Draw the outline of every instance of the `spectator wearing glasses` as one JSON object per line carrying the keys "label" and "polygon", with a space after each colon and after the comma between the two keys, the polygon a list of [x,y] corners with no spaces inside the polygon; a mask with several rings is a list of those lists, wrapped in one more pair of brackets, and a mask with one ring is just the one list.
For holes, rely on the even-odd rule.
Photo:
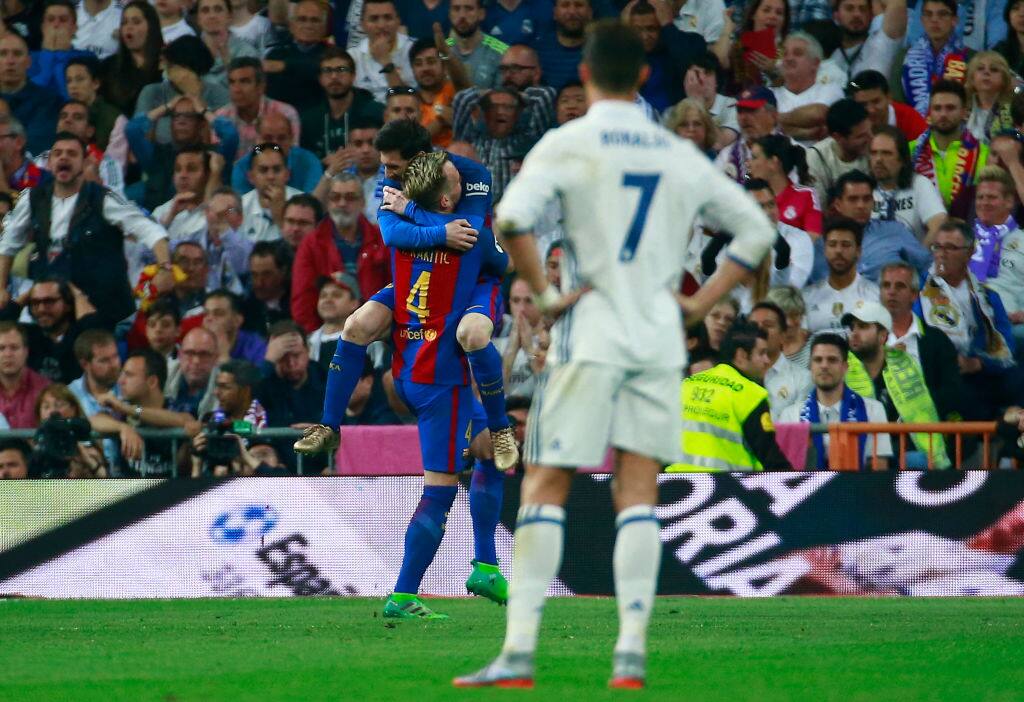
{"label": "spectator wearing glasses", "polygon": [[300,112],[317,101],[319,95],[318,76],[319,60],[326,48],[328,6],[314,0],[303,0],[294,5],[288,23],[290,37],[282,43],[266,52],[264,68],[267,74],[267,92],[270,97],[292,105]]}
{"label": "spectator wearing glasses", "polygon": [[30,153],[40,153],[52,144],[57,116],[63,100],[58,92],[41,86],[29,80],[28,72],[31,64],[28,43],[17,32],[9,31],[0,38],[0,98],[9,106],[10,112],[26,128],[25,143]]}
{"label": "spectator wearing glasses", "polygon": [[[26,149],[27,138],[24,126],[18,119],[8,114],[0,114],[0,168],[2,172],[0,179],[0,192],[20,193],[23,189],[38,186],[51,178],[49,174],[27,158]],[[0,46],[0,56],[2,56],[2,46]]]}
{"label": "spectator wearing glasses", "polygon": [[364,0],[361,13],[361,23],[367,37],[350,50],[355,63],[355,85],[371,92],[377,101],[383,102],[386,97],[387,88],[402,85],[411,85],[414,80],[409,54],[413,41],[406,35],[399,32],[401,23],[395,3],[390,0]]}
{"label": "spectator wearing glasses", "polygon": [[446,43],[466,67],[473,85],[482,89],[495,88],[501,84],[501,75],[498,69],[502,56],[509,49],[508,44],[497,38],[483,32],[480,28],[485,19],[486,11],[482,0],[450,0],[448,13],[452,28]]}
{"label": "spectator wearing glasses", "polygon": [[259,137],[260,120],[269,115],[276,114],[285,117],[292,126],[292,131],[297,142],[301,128],[298,113],[292,105],[266,97],[266,80],[261,61],[254,57],[240,57],[232,60],[227,69],[227,81],[230,103],[214,112],[217,117],[223,117],[232,121],[239,136],[236,158],[241,158],[248,154],[254,144],[264,140]]}
{"label": "spectator wearing glasses", "polygon": [[282,238],[290,255],[294,256],[304,238],[315,230],[318,224],[323,218],[323,207],[320,201],[316,197],[303,193],[290,198],[287,202],[285,207],[282,230]]}
{"label": "spectator wearing glasses", "polygon": [[881,73],[873,70],[867,70],[857,74],[848,84],[846,90],[847,96],[864,106],[872,125],[872,129],[876,134],[882,126],[891,126],[900,130],[908,142],[916,139],[927,127],[927,121],[908,104],[891,99],[889,83]]}
{"label": "spectator wearing glasses", "polygon": [[320,58],[318,80],[322,99],[304,110],[301,115],[302,130],[300,143],[306,149],[312,152],[330,168],[326,161],[329,157],[344,153],[351,146],[352,132],[356,124],[376,124],[382,121],[384,107],[367,89],[355,87],[355,61],[348,52],[338,47],[327,47]]}
{"label": "spectator wearing glasses", "polygon": [[177,366],[169,372],[167,381],[164,387],[164,394],[168,401],[167,409],[188,413],[197,418],[212,410],[215,402],[213,394],[214,371],[219,354],[216,336],[204,327],[197,327],[186,333],[179,348]]}
{"label": "spectator wearing glasses", "polygon": [[[315,154],[294,144],[296,140],[292,130],[292,123],[282,114],[269,114],[259,118],[258,124],[259,142],[265,144],[277,144],[286,161],[289,174],[287,184],[297,190],[307,192],[313,190],[321,178],[323,171],[320,161]],[[247,174],[251,171],[252,155],[251,151],[236,163],[232,172],[231,183],[232,187],[243,196],[252,189],[253,184]]]}
{"label": "spectator wearing glasses", "polygon": [[285,201],[302,192],[287,184],[290,176],[285,157],[281,147],[273,143],[261,143],[253,147],[249,178],[255,187],[242,197],[243,220],[242,233],[252,242],[277,240],[281,238]]}

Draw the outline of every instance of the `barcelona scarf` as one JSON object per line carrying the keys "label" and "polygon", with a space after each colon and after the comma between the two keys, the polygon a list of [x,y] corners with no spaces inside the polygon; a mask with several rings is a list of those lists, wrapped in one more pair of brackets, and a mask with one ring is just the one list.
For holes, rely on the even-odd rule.
{"label": "barcelona scarf", "polygon": [[[968,130],[963,130],[960,137],[954,170],[952,174],[948,199],[944,197],[944,203],[948,208],[957,198],[965,188],[969,188],[973,183],[974,173],[980,156],[980,143]],[[942,184],[937,182],[935,168],[935,151],[930,128],[918,138],[911,157],[914,170],[935,183],[942,191]]]}
{"label": "barcelona scarf", "polygon": [[901,72],[901,81],[906,100],[919,114],[926,117],[928,113],[932,85],[939,80],[945,79],[963,82],[966,76],[967,58],[967,51],[960,42],[949,41],[936,55],[933,51],[928,37],[922,37],[909,48],[906,54]]}

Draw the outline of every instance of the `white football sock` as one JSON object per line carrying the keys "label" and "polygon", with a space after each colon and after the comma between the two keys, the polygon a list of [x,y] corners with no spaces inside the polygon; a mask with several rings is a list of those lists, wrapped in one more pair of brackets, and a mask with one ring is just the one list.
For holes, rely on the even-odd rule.
{"label": "white football sock", "polygon": [[617,533],[613,559],[614,578],[620,623],[620,632],[615,648],[616,652],[644,653],[646,646],[646,633],[656,592],[662,547],[659,532],[659,524],[652,505],[637,505],[623,510],[616,518]]}
{"label": "white football sock", "polygon": [[557,574],[561,564],[564,535],[565,510],[558,505],[522,505],[518,513],[507,615],[507,628],[503,651],[507,653],[533,653],[536,647],[546,591]]}

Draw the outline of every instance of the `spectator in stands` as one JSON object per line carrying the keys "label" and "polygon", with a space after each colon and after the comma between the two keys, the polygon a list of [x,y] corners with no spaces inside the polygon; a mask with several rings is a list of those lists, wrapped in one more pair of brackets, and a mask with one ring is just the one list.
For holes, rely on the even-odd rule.
{"label": "spectator in stands", "polygon": [[408,35],[399,32],[401,21],[395,3],[390,0],[363,0],[361,22],[366,35],[350,52],[355,63],[355,86],[370,91],[378,102],[384,102],[388,88],[413,84],[414,80],[409,54],[413,41]]}
{"label": "spectator in stands", "polygon": [[248,154],[254,144],[262,140],[258,134],[260,120],[268,115],[275,114],[283,116],[292,127],[292,133],[297,139],[301,132],[301,123],[297,112],[292,105],[266,97],[266,78],[259,58],[247,56],[233,59],[227,67],[227,81],[230,103],[217,110],[215,115],[232,121],[239,136],[239,144],[235,156],[238,160]]}
{"label": "spectator in stands", "polygon": [[259,8],[254,6],[250,7],[248,2],[232,3],[232,19],[230,32],[234,35],[247,41],[262,52],[266,50],[271,40],[272,30],[272,24],[268,17],[261,14],[254,14]]}
{"label": "spectator in stands", "polygon": [[1018,363],[1024,363],[1024,300],[1024,231],[1019,226],[1007,232],[1002,240],[1002,249],[1000,257],[1000,267],[998,276],[989,281],[990,288],[999,294],[1012,325]]}
{"label": "spectator in stands", "polygon": [[245,321],[243,328],[264,337],[272,325],[281,320],[290,319],[290,284],[291,256],[289,251],[282,241],[273,242],[258,242],[253,248],[249,258],[250,284],[250,291],[242,301],[242,311]]}
{"label": "spectator in stands", "polygon": [[1006,171],[996,166],[987,166],[980,170],[975,182],[975,220],[973,224],[976,248],[969,264],[970,270],[979,283],[985,284],[1001,274],[1000,258],[1004,240],[1008,235],[1019,228],[1012,214],[1016,204],[1012,179]]}
{"label": "spectator in stands", "polygon": [[[27,306],[34,323],[24,327],[28,337],[30,367],[52,381],[67,384],[81,375],[81,369],[74,354],[73,347],[75,340],[84,330],[103,326],[103,321],[87,297],[79,289],[68,284],[64,279],[48,276],[34,282],[28,293]],[[11,305],[12,316],[16,316],[21,308],[17,305]]]}
{"label": "spectator in stands", "polygon": [[[810,235],[803,229],[789,225],[779,220],[780,205],[767,181],[752,177],[744,185],[744,189],[748,191],[761,206],[767,217],[777,228],[780,235],[773,247],[771,278],[777,284],[793,285],[798,288],[803,288],[811,274],[815,248]],[[710,275],[710,270],[704,270],[704,275]]]}
{"label": "spectator in stands", "polygon": [[451,29],[447,44],[467,69],[471,83],[478,88],[487,89],[500,87],[502,79],[499,66],[502,57],[509,47],[504,41],[483,32],[480,28],[485,19],[486,11],[482,0],[450,0],[448,13]]}
{"label": "spectator in stands", "polygon": [[531,396],[543,366],[548,340],[548,335],[541,316],[529,292],[529,287],[524,279],[515,277],[509,289],[508,300],[509,312],[512,318],[509,335],[494,339],[495,346],[502,354],[506,397]]}
{"label": "spectator in stands", "polygon": [[765,87],[744,89],[739,95],[736,101],[737,117],[740,130],[740,138],[719,153],[714,164],[728,176],[741,184],[748,175],[746,168],[750,157],[752,144],[758,139],[776,132],[778,125],[777,101],[773,92]]}
{"label": "spectator in stands", "polygon": [[722,94],[719,90],[724,84],[721,65],[716,55],[709,50],[701,56],[696,57],[685,73],[683,88],[687,97],[701,101],[720,131],[718,140],[715,146],[717,152],[733,143],[738,137],[740,132],[735,99]]}
{"label": "spectator in stands", "polygon": [[26,146],[31,153],[39,153],[50,146],[54,137],[56,120],[63,99],[57,91],[43,87],[29,80],[28,73],[31,63],[28,44],[17,32],[9,31],[0,38],[0,98],[9,106],[10,112],[26,127]]}
{"label": "spectator in stands", "polygon": [[786,315],[786,324],[783,335],[782,352],[787,358],[799,367],[809,368],[810,340],[812,335],[804,323],[806,308],[800,289],[793,286],[778,286],[770,289],[766,297],[766,301],[776,304]]}
{"label": "spectator in stands", "polygon": [[15,479],[26,479],[28,475],[28,466],[31,449],[28,443],[21,439],[5,439],[0,442],[0,480]]}
{"label": "spectator in stands", "polygon": [[228,83],[227,68],[232,61],[242,58],[259,58],[263,53],[246,40],[237,37],[229,31],[231,16],[230,0],[199,0],[196,6],[196,15],[198,27],[201,31],[200,35],[215,60],[209,73],[210,77],[227,87]]}
{"label": "spectator in stands", "polygon": [[323,408],[323,399],[326,388],[326,373],[319,363],[311,363],[305,336],[300,328],[290,320],[283,320],[273,324],[268,334],[269,340],[266,349],[265,362],[262,367],[263,378],[257,391],[266,409],[268,425],[301,428],[319,421]]}
{"label": "spectator in stands", "polygon": [[312,196],[302,193],[289,199],[285,206],[282,230],[282,241],[287,244],[288,253],[293,257],[304,238],[315,230],[317,225],[323,218],[323,208],[319,200]]}
{"label": "spectator in stands", "polygon": [[[235,258],[247,262],[251,247],[246,243],[229,241],[228,232],[222,235],[219,252],[211,238],[205,250],[201,241],[182,241],[176,246],[174,254],[174,265],[182,269],[186,274],[186,278],[175,283],[173,299],[183,320],[202,313],[202,304],[208,291],[225,288],[237,294],[241,291],[241,286],[234,271],[234,266],[248,263],[238,264]],[[216,265],[211,265],[211,258],[219,255]]]}
{"label": "spectator in stands", "polygon": [[[694,32],[681,30],[674,25],[671,6],[667,3],[638,0],[629,3],[623,13],[625,22],[636,30],[641,37],[650,73],[640,90],[641,94],[654,109],[661,112],[680,101],[684,96],[683,88],[684,78],[691,63],[706,52],[707,46],[703,36]],[[575,74],[568,80],[576,80]]]}
{"label": "spectator in stands", "polygon": [[942,80],[932,86],[928,118],[929,129],[910,145],[912,165],[915,171],[929,178],[938,188],[946,208],[951,216],[963,218],[968,211],[974,195],[972,182],[976,175],[986,164],[989,151],[988,146],[979,142],[976,136],[966,129],[966,94],[961,83]]}
{"label": "spectator in stands", "polygon": [[[311,191],[315,188],[323,173],[320,161],[314,153],[293,144],[295,140],[291,124],[284,115],[272,113],[259,118],[258,131],[259,143],[277,144],[285,158],[289,174],[288,185],[299,191]],[[249,176],[253,156],[251,150],[235,164],[232,175],[232,187],[243,196],[251,190],[253,186]]]}
{"label": "spectator in stands", "polygon": [[910,106],[891,98],[889,83],[881,73],[873,70],[868,70],[857,74],[847,85],[847,96],[864,106],[876,135],[880,127],[889,126],[898,128],[908,142],[915,139],[928,127],[925,119]]}
{"label": "spectator in stands", "polygon": [[[382,125],[378,122],[363,122],[353,121],[349,126],[349,139],[346,146],[338,149],[325,159],[324,175],[312,194],[326,205],[330,185],[336,175],[343,172],[354,174],[361,180],[364,198],[363,214],[371,224],[377,224],[377,214],[381,201],[379,192],[381,188],[380,155],[374,143]],[[449,150],[453,147],[450,143]]]}
{"label": "spectator in stands", "polygon": [[204,311],[203,326],[217,337],[217,345],[220,354],[219,361],[224,362],[230,359],[243,360],[255,365],[263,360],[266,349],[266,342],[257,334],[243,329],[244,320],[242,303],[237,295],[229,291],[221,289],[207,294],[203,304]]}
{"label": "spectator in stands", "polygon": [[[714,147],[720,140],[720,131],[701,101],[687,97],[670,108],[664,116],[663,126],[679,136],[690,141],[711,160],[718,154]],[[563,96],[577,89],[582,94],[582,86],[570,83],[561,90],[555,105],[560,124],[563,114]],[[575,107],[575,96],[569,96],[573,100],[571,104]],[[574,116],[581,116],[584,112],[580,112]],[[582,103],[585,108],[585,96]]]}
{"label": "spectator in stands", "polygon": [[367,358],[357,384],[345,413],[342,418],[342,425],[368,425],[375,426],[400,424],[401,420],[389,406],[381,381],[375,372],[372,361]]}
{"label": "spectator in stands", "polygon": [[928,116],[931,86],[941,80],[963,81],[970,53],[963,43],[963,39],[955,30],[958,23],[957,0],[923,0],[920,6],[925,35],[915,41],[902,53],[895,65],[899,68],[896,97],[901,102],[908,104],[922,116]]}
{"label": "spectator in stands", "polygon": [[807,311],[807,326],[812,334],[820,331],[842,329],[842,315],[869,301],[878,301],[879,290],[877,285],[861,275],[858,271],[863,239],[863,226],[859,223],[844,216],[826,220],[823,233],[824,255],[828,269],[828,278],[802,291]]}
{"label": "spectator in stands", "polygon": [[30,52],[31,62],[28,72],[29,80],[44,88],[56,93],[66,100],[68,96],[65,81],[65,68],[70,60],[90,56],[89,52],[73,48],[72,41],[77,28],[76,10],[75,5],[71,0],[46,0],[43,11],[42,26],[42,42],[40,50]]}
{"label": "spectator in stands", "polygon": [[167,229],[171,240],[191,239],[198,236],[207,227],[207,215],[204,205],[211,189],[211,183],[220,179],[211,179],[211,156],[206,147],[197,144],[183,146],[174,154],[172,182],[174,191],[173,197],[154,209],[152,215],[154,219]]}
{"label": "spectator in stands", "polygon": [[821,45],[810,35],[803,32],[793,32],[783,40],[783,56],[781,64],[782,85],[774,89],[778,103],[780,127],[787,135],[808,145],[817,142],[826,136],[826,118],[829,106],[844,98],[842,87],[831,81],[818,81],[819,69],[823,56]]}
{"label": "spectator in stands", "polygon": [[[849,346],[846,339],[836,333],[823,333],[814,337],[811,343],[810,369],[815,388],[802,400],[784,409],[780,417],[780,423],[808,422],[829,424],[848,422],[887,422],[885,408],[877,400],[860,396],[844,382],[848,371]],[[830,465],[828,452],[830,443],[828,434],[811,434],[815,457],[812,465],[819,469],[845,469],[871,467],[872,456],[879,456],[879,468],[886,468],[893,453],[889,434],[882,433],[860,441],[859,466],[846,466]]]}
{"label": "spectator in stands", "polygon": [[246,441],[237,435],[229,435],[238,440],[239,446],[238,456],[227,465],[206,466],[205,453],[209,438],[203,431],[194,436],[187,455],[189,459],[187,468],[179,462],[179,470],[193,478],[198,478],[203,476],[226,477],[233,476],[278,477],[290,474],[281,463],[277,451],[268,439],[249,440],[250,445],[246,447]]}
{"label": "spectator in stands", "polygon": [[296,4],[290,14],[289,25],[290,35],[284,43],[267,51],[264,62],[264,69],[267,74],[267,93],[273,98],[289,104],[300,111],[315,103],[319,94],[317,81],[319,60],[326,47],[324,41],[327,35],[328,8],[315,0],[304,0]]}
{"label": "spectator in stands", "polygon": [[922,275],[926,272],[932,260],[931,254],[903,223],[893,220],[873,219],[875,181],[862,171],[851,171],[840,176],[833,188],[832,209],[837,215],[851,219],[863,228],[861,251],[858,264],[858,273],[873,282],[877,282],[880,269],[884,264],[897,260],[903,260],[913,264]]}
{"label": "spectator in stands", "polygon": [[[111,328],[135,311],[124,254],[124,235],[129,232],[139,243],[152,250],[161,268],[154,279],[154,287],[161,292],[167,292],[173,285],[170,256],[165,231],[132,206],[103,188],[84,180],[85,147],[74,135],[60,133],[51,149],[50,161],[55,177],[53,181],[25,192],[4,222],[4,235],[0,245],[0,303],[7,304],[7,279],[13,258],[33,234],[36,241],[48,241],[49,253],[30,263],[29,272],[33,279],[48,274],[62,275],[82,290]],[[77,197],[77,205],[85,215],[69,219],[54,214],[55,202],[60,206],[71,196]],[[32,231],[45,226],[44,232]]]}
{"label": "spectator in stands", "polygon": [[385,102],[384,119],[385,123],[402,119],[416,120],[418,122],[420,115],[420,102],[416,88],[404,86],[387,87]]}
{"label": "spectator in stands", "polygon": [[867,172],[869,168],[868,155],[872,133],[871,123],[863,106],[849,98],[835,102],[828,110],[826,120],[829,136],[809,148],[807,156],[808,169],[818,193],[820,203],[828,202],[830,191],[841,175],[853,170]]}
{"label": "spectator in stands", "polygon": [[118,32],[122,15],[122,5],[114,0],[89,0],[78,4],[76,28],[72,44],[75,48],[89,52],[101,60],[114,55],[118,49]]}
{"label": "spectator in stands", "polygon": [[[110,467],[101,449],[91,439],[84,442],[77,442],[77,455],[71,458],[61,475],[55,475],[57,467],[38,454],[32,454],[29,458],[29,472],[32,477],[63,477],[76,479],[87,478],[105,478],[111,475]],[[36,420],[37,426],[50,418],[73,419],[86,417],[79,401],[67,386],[60,384],[52,384],[43,390],[36,403]]]}
{"label": "spectator in stands", "polygon": [[174,301],[165,296],[154,301],[146,311],[146,338],[149,348],[161,355],[167,362],[168,374],[177,363],[176,355],[180,333],[181,318],[176,305]]}
{"label": "spectator in stands", "polygon": [[[58,116],[57,131],[73,134],[86,144],[87,154],[84,177],[89,181],[103,185],[123,196],[124,188],[124,179],[122,167],[118,161],[100,150],[94,140],[96,128],[90,123],[89,110],[87,104],[74,100],[70,100],[62,106]],[[36,156],[35,165],[44,169],[49,169],[49,149]]]}
{"label": "spectator in stands", "polygon": [[191,37],[195,36],[195,31],[185,18],[185,12],[187,8],[183,0],[162,0],[158,3],[154,3],[160,20],[162,34],[165,44],[169,44],[178,39],[187,36]]}
{"label": "spectator in stands", "polygon": [[214,395],[217,401],[217,409],[222,410],[229,421],[244,421],[249,423],[255,431],[267,427],[267,415],[255,393],[260,379],[260,374],[256,367],[244,360],[230,360],[220,365],[217,370],[214,388]]}
{"label": "spectator in stands", "polygon": [[[134,155],[145,175],[145,184],[142,204],[152,211],[174,196],[174,172],[175,154],[184,147],[209,145],[211,141],[210,131],[218,137],[218,145],[211,147],[224,159],[224,167],[233,162],[237,146],[238,135],[231,121],[223,117],[215,117],[201,99],[185,96],[181,96],[132,118],[125,127],[125,136]],[[155,121],[162,120],[166,115],[170,122],[169,133],[171,138],[167,144],[151,140],[149,136]],[[223,172],[222,166],[218,172]]]}
{"label": "spectator in stands", "polygon": [[356,124],[379,124],[383,118],[383,104],[375,99],[373,94],[366,89],[354,87],[355,77],[355,61],[348,52],[338,47],[327,47],[320,58],[318,80],[320,101],[306,108],[301,115],[301,145],[322,160],[346,150],[352,143],[354,136],[352,132]]}
{"label": "spectator in stands", "polygon": [[547,84],[556,89],[578,77],[577,70],[582,57],[585,29],[593,18],[593,10],[590,0],[555,0],[553,7],[553,29],[540,34],[534,39],[533,46],[537,53]]}
{"label": "spectator in stands", "polygon": [[990,143],[993,138],[1002,134],[1012,133],[1014,127],[1011,111],[1011,103],[1018,80],[1011,72],[1005,58],[993,51],[983,51],[975,55],[968,64],[965,87],[968,99],[969,116],[967,122],[967,129],[983,143]]}
{"label": "spectator in stands", "polygon": [[[751,178],[765,180],[774,192],[778,208],[778,221],[816,236],[821,235],[822,219],[822,209],[809,175],[804,149],[793,143],[785,136],[774,134],[760,138],[752,144],[750,158],[747,163],[746,170]],[[794,183],[789,176],[794,171],[799,181]]]}
{"label": "spectator in stands", "polygon": [[940,195],[934,183],[918,173],[914,172],[911,164],[908,144],[901,131],[893,126],[876,126],[869,153],[870,173],[875,179],[873,219],[900,222],[910,229],[918,240],[926,245],[930,244],[939,225],[945,221],[947,215]]}
{"label": "spectator in stands", "polygon": [[5,177],[0,177],[0,192],[12,192],[16,194],[29,187],[36,187],[42,182],[50,179],[51,175],[28,159],[25,146],[26,142],[25,128],[17,119],[8,114],[0,114],[0,128],[9,136],[0,140],[0,169]]}
{"label": "spectator in stands", "polygon": [[546,5],[533,3],[526,0],[504,0],[501,2],[488,4],[484,26],[487,32],[510,45],[530,43],[539,31],[552,21]]}
{"label": "spectator in stands", "polygon": [[[390,282],[390,257],[377,228],[362,215],[363,205],[362,187],[357,176],[343,172],[333,180],[328,195],[328,216],[320,222],[315,231],[303,240],[296,255],[292,276],[292,317],[307,333],[315,330],[323,322],[316,314],[317,282],[320,278],[341,270],[354,276],[363,295],[371,295]],[[387,142],[378,145],[382,152],[399,151],[400,145]]]}
{"label": "spectator in stands", "polygon": [[839,0],[835,5],[834,19],[841,29],[841,44],[829,60],[845,72],[848,79],[865,70],[875,70],[884,75],[890,75],[897,54],[901,46],[907,30],[907,3],[903,0],[887,1],[880,23],[874,22],[871,3],[866,0]]}
{"label": "spectator in stands", "polygon": [[[777,82],[779,75],[774,55],[778,55],[781,41],[790,32],[790,8],[787,2],[776,0],[757,0],[745,5],[738,33],[731,12],[724,15],[725,24],[716,42],[712,48],[724,68],[729,71],[734,85],[740,86],[757,87]],[[773,39],[772,56],[766,56],[767,46],[757,48],[764,50],[746,50],[739,37],[747,32],[770,33]]]}
{"label": "spectator in stands", "polygon": [[284,208],[286,201],[301,192],[287,184],[290,176],[285,156],[280,146],[275,143],[260,143],[253,147],[251,163],[248,178],[255,188],[242,196],[243,233],[252,242],[277,240],[281,238],[280,227],[283,223]]}
{"label": "spectator in stands", "polygon": [[213,398],[212,389],[219,351],[216,336],[205,327],[197,327],[186,333],[182,341],[178,354],[179,363],[169,374],[164,390],[164,394],[168,401],[167,408],[180,412],[186,412],[195,417],[200,417],[213,408]]}
{"label": "spectator in stands", "polygon": [[[94,57],[70,59],[65,68],[65,82],[69,98],[83,103],[88,109],[88,122],[95,129],[94,138],[97,148],[104,153],[109,145],[111,134],[120,120],[122,130],[126,120],[117,108],[99,95],[100,85],[99,72],[100,68]],[[79,9],[84,7],[84,2]]]}
{"label": "spectator in stands", "polygon": [[881,303],[890,314],[892,323],[886,344],[904,351],[920,365],[927,385],[942,421],[955,421],[964,417],[964,400],[966,395],[960,373],[956,350],[946,335],[934,327],[926,324],[914,310],[920,288],[920,278],[913,266],[904,262],[894,262],[883,267],[880,275]]}
{"label": "spectator in stands", "polygon": [[439,48],[431,38],[424,38],[416,41],[409,50],[410,60],[420,102],[419,122],[429,131],[434,146],[445,147],[451,142],[453,116],[452,103],[456,92],[468,88],[471,84],[465,68],[457,56],[453,56],[442,41]]}
{"label": "spectator in stands", "polygon": [[740,312],[739,304],[733,297],[727,297],[715,304],[708,313],[703,321],[707,336],[707,341],[709,348],[716,352],[720,349],[721,343],[729,329],[738,317]]}
{"label": "spectator in stands", "polygon": [[777,421],[786,407],[807,397],[812,387],[810,373],[806,367],[795,364],[782,353],[784,338],[787,328],[786,314],[775,303],[764,301],[754,305],[747,319],[759,327],[764,333],[769,364],[762,383],[767,392],[772,418]]}
{"label": "spectator in stands", "polygon": [[960,371],[965,377],[965,384],[976,396],[971,406],[977,409],[979,418],[989,419],[996,416],[1000,409],[1016,403],[1024,394],[1024,377],[1015,363],[1012,326],[998,293],[981,285],[968,266],[977,247],[974,229],[961,220],[950,218],[939,230],[932,248],[936,261],[925,283],[915,308],[923,320],[946,334],[958,351]]}
{"label": "spectator in stands", "polygon": [[994,45],[993,49],[1001,54],[1007,61],[1012,71],[1018,75],[1024,75],[1024,40],[1024,8],[1020,7],[1021,0],[1008,0],[1005,4],[1003,10],[1003,19],[1008,29],[1006,37]]}
{"label": "spectator in stands", "polygon": [[42,391],[51,381],[28,367],[29,343],[28,335],[24,328],[13,322],[5,321],[0,323],[0,415],[3,419],[3,428],[31,428],[36,426],[34,412],[37,398]]}
{"label": "spectator in stands", "polygon": [[[938,412],[920,365],[904,350],[887,346],[887,341],[892,332],[892,320],[888,311],[877,302],[869,302],[843,316],[843,326],[849,329],[850,356],[845,381],[852,390],[864,398],[875,398],[883,405],[887,422],[918,423],[935,423],[944,419]],[[917,451],[928,455],[930,444],[934,446],[933,460],[936,467],[946,468],[950,466],[942,435],[912,434],[910,438]]]}
{"label": "spectator in stands", "polygon": [[221,187],[212,191],[205,204],[205,228],[182,240],[194,243],[206,253],[208,269],[205,288],[209,290],[225,287],[235,292],[241,291],[240,278],[248,272],[248,258],[254,244],[240,232],[243,222],[241,197],[231,188]]}
{"label": "spectator in stands", "polygon": [[311,360],[319,363],[327,371],[347,319],[358,308],[361,298],[359,286],[354,276],[341,271],[337,271],[329,275],[321,277],[318,281],[318,294],[316,312],[323,323],[320,327],[309,334],[308,341],[309,353]]}
{"label": "spectator in stands", "polygon": [[133,0],[124,6],[118,31],[119,43],[117,52],[103,61],[101,68],[101,89],[104,99],[118,109],[126,116],[133,116],[140,93],[145,86],[160,82],[162,73],[161,56],[164,44],[156,11],[147,0]]}

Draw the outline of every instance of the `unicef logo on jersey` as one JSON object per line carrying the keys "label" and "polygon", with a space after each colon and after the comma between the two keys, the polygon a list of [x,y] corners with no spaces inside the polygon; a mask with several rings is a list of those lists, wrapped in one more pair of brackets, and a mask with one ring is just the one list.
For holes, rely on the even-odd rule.
{"label": "unicef logo on jersey", "polygon": [[223,513],[213,520],[209,530],[209,534],[212,541],[219,544],[232,545],[250,542],[257,542],[274,528],[280,518],[279,513],[274,508],[264,505],[247,505],[231,511]]}

